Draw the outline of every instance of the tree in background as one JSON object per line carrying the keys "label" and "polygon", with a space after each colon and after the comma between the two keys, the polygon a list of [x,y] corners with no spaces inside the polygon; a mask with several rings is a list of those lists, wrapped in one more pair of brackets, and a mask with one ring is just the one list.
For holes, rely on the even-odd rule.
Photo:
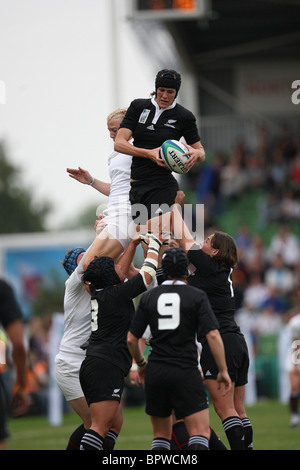
{"label": "tree in background", "polygon": [[45,219],[51,210],[51,203],[43,201],[36,205],[33,199],[34,196],[31,190],[22,186],[21,179],[21,175],[22,171],[10,162],[4,143],[0,141],[0,233],[9,233],[30,232],[45,231]]}

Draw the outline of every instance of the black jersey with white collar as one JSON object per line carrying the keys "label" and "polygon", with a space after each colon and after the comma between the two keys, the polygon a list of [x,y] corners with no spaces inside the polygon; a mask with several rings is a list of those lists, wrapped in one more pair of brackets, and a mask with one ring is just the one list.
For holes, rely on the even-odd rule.
{"label": "black jersey with white collar", "polygon": [[[154,98],[150,99],[136,99],[130,105],[120,127],[130,129],[132,132],[135,147],[153,149],[161,146],[163,142],[170,139],[179,140],[184,137],[189,146],[201,140],[198,131],[194,114],[174,101],[172,105],[165,109],[160,109]],[[133,157],[131,171],[131,178],[137,180],[147,180],[155,178],[159,180],[165,180],[167,177],[174,178],[171,174],[170,170],[161,167],[154,162],[147,158],[137,157]]]}
{"label": "black jersey with white collar", "polygon": [[220,325],[220,332],[223,333],[228,331],[235,332],[239,332],[239,328],[236,323],[234,318],[235,310],[235,304],[234,291],[231,276],[233,269],[221,264],[214,258],[203,252],[197,244],[194,244],[187,254],[190,262],[195,266],[196,270],[188,279],[189,284],[205,291],[207,295],[211,305]]}
{"label": "black jersey with white collar", "polygon": [[92,290],[91,305],[91,319],[92,330],[87,351],[87,356],[94,356],[99,357],[117,366],[127,375],[132,363],[132,359],[127,346],[127,335],[129,327],[135,311],[133,299],[146,290],[142,275],[138,273],[136,276],[125,282],[102,289],[98,289]]}
{"label": "black jersey with white collar", "polygon": [[148,361],[161,361],[171,364],[175,364],[179,367],[198,367],[199,355],[196,339],[206,335],[210,330],[218,329],[219,325],[210,305],[206,294],[202,291],[179,281],[174,284],[173,281],[164,281],[161,285],[156,287],[145,293],[141,297],[138,308],[130,327],[131,333],[139,338],[142,336],[147,326],[150,326],[151,333],[150,342],[151,350]]}

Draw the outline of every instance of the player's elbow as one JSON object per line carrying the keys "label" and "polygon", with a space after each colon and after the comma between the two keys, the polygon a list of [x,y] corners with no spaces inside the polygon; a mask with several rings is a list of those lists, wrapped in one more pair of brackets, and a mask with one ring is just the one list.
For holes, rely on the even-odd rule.
{"label": "player's elbow", "polygon": [[92,260],[92,258],[91,258],[87,255],[83,261],[83,265],[82,266],[84,271],[86,271],[86,269],[87,269],[89,265]]}
{"label": "player's elbow", "polygon": [[212,342],[218,341],[220,337],[219,330],[215,329],[214,330],[210,330],[206,335],[207,340],[210,341],[214,341]]}
{"label": "player's elbow", "polygon": [[127,335],[127,344],[129,349],[133,346],[137,344],[138,342],[138,338],[129,331]]}

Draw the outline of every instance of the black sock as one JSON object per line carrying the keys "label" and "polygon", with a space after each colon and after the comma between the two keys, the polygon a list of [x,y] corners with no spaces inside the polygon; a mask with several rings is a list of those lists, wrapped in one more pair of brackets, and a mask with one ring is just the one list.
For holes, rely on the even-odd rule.
{"label": "black sock", "polygon": [[152,442],[151,450],[155,451],[158,450],[170,450],[170,441],[167,439],[157,437],[159,438],[154,438]]}
{"label": "black sock", "polygon": [[291,394],[290,397],[289,404],[290,410],[292,414],[298,414],[298,408],[299,394]]}
{"label": "black sock", "polygon": [[114,431],[109,430],[104,440],[103,446],[103,450],[113,450],[118,436]]}
{"label": "black sock", "polygon": [[95,431],[91,429],[88,429],[83,436],[81,441],[80,450],[103,450],[103,438]]}
{"label": "black sock", "polygon": [[245,450],[244,437],[244,430],[243,425],[241,419],[237,416],[232,416],[225,419],[222,423],[225,432],[230,446],[231,450]]}
{"label": "black sock", "polygon": [[189,439],[189,435],[187,431],[186,427],[183,421],[179,421],[173,425],[172,429],[171,450],[187,450],[188,446]]}
{"label": "black sock", "polygon": [[209,449],[212,450],[227,450],[226,446],[223,443],[217,435],[211,427],[211,433],[209,441]]}
{"label": "black sock", "polygon": [[198,435],[193,435],[195,436],[191,436],[189,440],[188,450],[208,450],[209,443],[208,439],[204,436]]}
{"label": "black sock", "polygon": [[248,450],[253,450],[253,429],[250,421],[247,416],[247,418],[242,418],[243,429],[244,427],[245,445],[245,449]]}
{"label": "black sock", "polygon": [[[188,450],[189,436],[186,427],[183,421],[181,421],[174,424],[172,429],[171,450]],[[209,441],[209,450],[227,450],[226,446],[225,446],[211,427],[211,433]]]}
{"label": "black sock", "polygon": [[71,450],[80,450],[80,444],[82,437],[86,431],[83,424],[82,424],[71,434],[66,450],[70,451]]}

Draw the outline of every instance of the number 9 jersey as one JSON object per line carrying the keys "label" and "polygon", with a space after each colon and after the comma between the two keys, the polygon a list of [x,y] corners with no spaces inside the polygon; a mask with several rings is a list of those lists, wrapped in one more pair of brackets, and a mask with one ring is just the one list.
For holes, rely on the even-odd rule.
{"label": "number 9 jersey", "polygon": [[206,294],[201,290],[188,285],[181,281],[167,281],[144,293],[141,298],[129,331],[138,338],[142,337],[146,327],[150,326],[151,334],[150,341],[151,351],[148,359],[149,363],[153,361],[157,361],[184,367],[199,367],[199,353],[196,340],[205,335],[211,330],[218,329],[219,324],[212,310]]}

